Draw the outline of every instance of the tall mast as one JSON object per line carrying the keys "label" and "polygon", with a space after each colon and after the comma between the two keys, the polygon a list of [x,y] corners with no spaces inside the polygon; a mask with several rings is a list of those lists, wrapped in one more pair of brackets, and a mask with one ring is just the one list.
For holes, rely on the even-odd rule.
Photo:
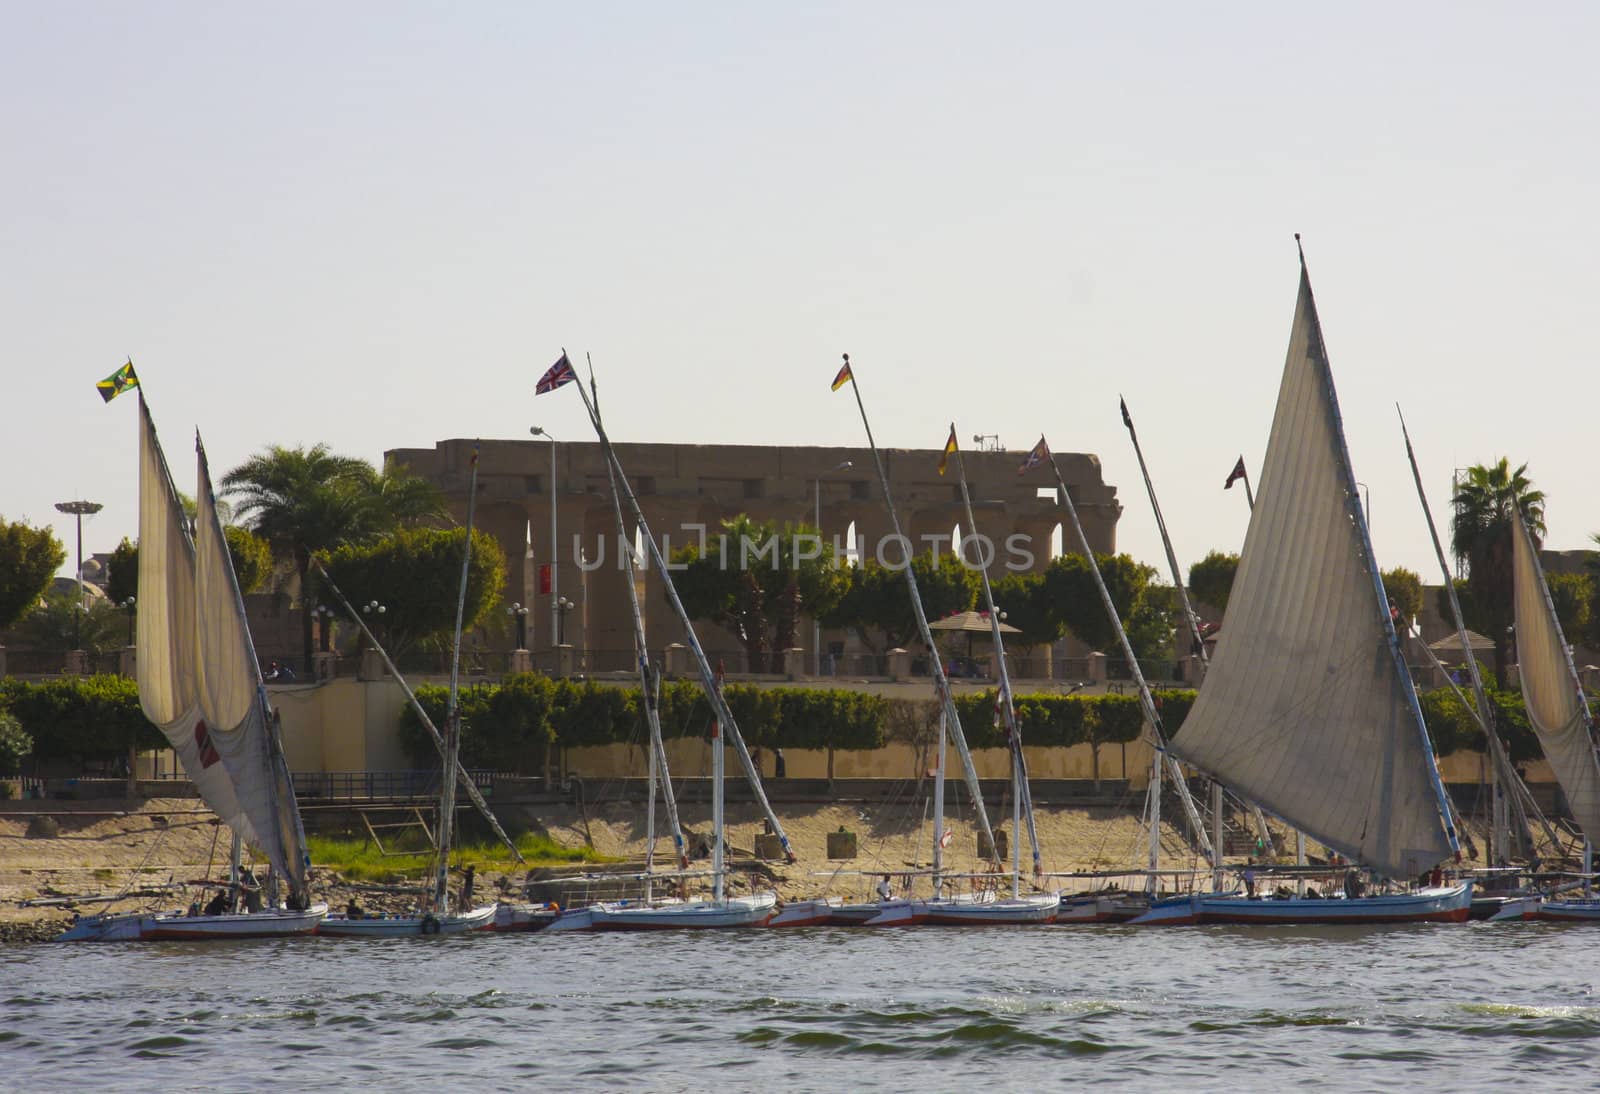
{"label": "tall mast", "polygon": [[674,844],[676,862],[679,869],[685,869],[688,863],[686,845],[671,784],[671,777],[660,725],[659,701],[660,685],[659,673],[651,667],[641,608],[638,598],[631,537],[627,536],[616,473],[609,462],[607,466],[618,536],[618,549],[625,561],[625,579],[630,605],[639,673],[641,701],[645,707],[650,743],[651,850],[653,854],[654,797],[656,778],[660,780]]}
{"label": "tall mast", "polygon": [[454,776],[458,761],[460,740],[459,669],[465,604],[469,575],[478,473],[479,447],[475,444],[472,456],[464,546],[454,631],[440,799],[440,813],[437,824],[438,862],[435,884],[434,903],[436,914],[442,916],[449,913],[449,859],[453,838],[456,780]]}
{"label": "tall mast", "polygon": [[667,597],[682,625],[701,677],[702,685],[715,718],[733,744],[754,794],[790,862],[796,859],[787,836],[764,791],[761,780],[734,718],[723,697],[715,675],[671,578],[671,571],[662,555],[601,420],[597,406],[579,381],[576,385],[620,491],[641,532],[651,562],[660,574]]}
{"label": "tall mast", "polygon": [[1472,652],[1458,595],[1424,489],[1418,464],[1403,415],[1397,405],[1408,457],[1419,499],[1429,530],[1456,626],[1456,631],[1471,678],[1476,707],[1474,715],[1485,735],[1493,763],[1495,798],[1493,805],[1494,823],[1494,846],[1491,850],[1491,863],[1508,861],[1510,845],[1507,806],[1513,799],[1525,821],[1527,805],[1531,803],[1551,842],[1559,847],[1559,842],[1520,778],[1516,773],[1495,726],[1494,708],[1488,699],[1477,660]]}
{"label": "tall mast", "polygon": [[934,837],[932,853],[932,883],[935,900],[942,897],[943,850],[945,845],[945,791],[947,731],[944,709],[941,705],[938,716],[938,737],[936,763],[936,780],[934,790]]}
{"label": "tall mast", "polygon": [[[711,724],[711,742],[713,782],[712,789],[713,796],[712,841],[713,898],[719,904],[723,902],[725,890],[724,867],[724,777],[725,756],[718,719],[714,715]],[[712,706],[721,708],[721,672],[719,668],[713,684],[717,699]]]}
{"label": "tall mast", "polygon": [[[849,381],[862,419],[896,540],[904,550],[904,571],[914,615],[922,641],[929,652],[937,693],[944,712],[948,731],[963,765],[964,774],[973,800],[982,835],[986,838],[997,867],[1003,868],[993,836],[974,763],[950,692],[948,680],[924,612],[914,571],[910,540],[903,535],[894,504],[881,454],[875,443],[858,384],[846,353],[840,376]],[[837,387],[843,380],[836,380]]]}
{"label": "tall mast", "polygon": [[[1206,857],[1212,860],[1214,866],[1220,862],[1220,853],[1211,844],[1178,763],[1167,750],[1167,740],[1151,690],[1144,676],[1088,541],[1069,491],[1054,456],[1051,452],[1046,459],[1056,480],[1059,499],[1069,516],[1078,540],[1100,593],[1104,606],[1113,625],[1137,687],[1144,716],[1151,728],[1156,749],[1162,758],[1183,803],[1190,828]],[[1152,837],[1152,849],[1158,845]]]}
{"label": "tall mast", "polygon": [[[1025,814],[1035,876],[1042,874],[1042,862],[1020,729],[1016,718],[1014,697],[1006,660],[999,616],[987,570],[988,563],[980,558],[978,568],[991,628],[991,636],[998,666],[1000,688],[997,698],[997,709],[1003,719],[1012,756],[1013,806],[1013,837],[1018,835],[1019,822]],[[977,538],[977,528],[964,466],[964,453],[957,446],[956,461],[967,525],[973,537]],[[1013,897],[1020,896],[1020,837],[1013,840]],[[954,544],[959,559],[963,554],[961,544]],[[951,438],[955,437],[955,425],[951,424]]]}

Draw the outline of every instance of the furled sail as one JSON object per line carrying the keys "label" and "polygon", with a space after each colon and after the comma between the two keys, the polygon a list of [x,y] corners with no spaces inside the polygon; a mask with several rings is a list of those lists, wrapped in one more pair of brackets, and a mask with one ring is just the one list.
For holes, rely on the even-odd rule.
{"label": "furled sail", "polygon": [[1297,307],[1258,495],[1224,617],[1221,635],[1202,689],[1171,747],[1175,753],[1338,852],[1394,877],[1415,876],[1448,856],[1453,849],[1433,761],[1408,673],[1404,672],[1354,490],[1337,402],[1307,273],[1302,265]]}
{"label": "furled sail", "polygon": [[199,714],[195,604],[195,553],[187,522],[146,404],[140,395],[140,494],[136,679],[143,713],[164,732],[201,799],[245,840],[253,841],[256,833],[242,811],[229,776]]}
{"label": "furled sail", "polygon": [[198,638],[198,705],[212,743],[227,770],[243,810],[277,876],[288,879],[292,893],[305,893],[306,856],[295,796],[269,714],[258,663],[215,501],[204,449],[199,445],[195,543]]}
{"label": "furled sail", "polygon": [[1590,732],[1590,715],[1527,528],[1519,518],[1513,536],[1514,607],[1519,674],[1528,717],[1539,738],[1542,749],[1565,794],[1574,818],[1590,842],[1600,842],[1600,770]]}

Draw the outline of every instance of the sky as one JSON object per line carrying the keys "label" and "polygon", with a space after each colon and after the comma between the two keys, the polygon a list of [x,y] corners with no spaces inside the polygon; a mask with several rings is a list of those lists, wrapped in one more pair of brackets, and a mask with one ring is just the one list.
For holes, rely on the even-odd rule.
{"label": "sky", "polygon": [[1600,83],[1591,73],[1600,9],[1575,3],[1507,4],[811,4],[0,3],[0,379],[0,517],[53,525],[72,553],[74,528],[53,504],[80,497],[106,505],[84,524],[86,554],[136,535],[135,399],[103,405],[92,386],[132,355],[181,486],[192,491],[188,437],[198,427],[218,475],[269,445],[314,445],[368,459],[453,437],[524,438],[536,423],[563,439],[590,439],[572,391],[533,400],[533,382],[564,348],[592,355],[614,438],[644,442],[855,445],[864,440],[852,400],[827,385],[848,351],[882,445],[937,448],[954,417],[961,438],[991,433],[1020,455],[1044,432],[1055,450],[1097,453],[1125,505],[1118,547],[1159,566],[1163,551],[1116,404],[1127,397],[1182,562],[1243,543],[1246,499],[1221,485],[1240,454],[1258,475],[1287,344],[1298,275],[1294,233],[1302,232],[1357,477],[1367,488],[1378,561],[1438,579],[1394,411],[1404,407],[1436,517],[1446,516],[1453,469],[1510,456],[1548,496],[1548,547],[1585,548],[1600,527],[1595,475],[1595,310]]}

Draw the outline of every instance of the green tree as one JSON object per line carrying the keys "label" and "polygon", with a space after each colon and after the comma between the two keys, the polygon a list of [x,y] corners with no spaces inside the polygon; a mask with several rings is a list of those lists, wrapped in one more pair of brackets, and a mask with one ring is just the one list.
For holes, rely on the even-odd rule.
{"label": "green tree", "polygon": [[1533,487],[1526,475],[1526,463],[1511,471],[1506,457],[1494,464],[1468,467],[1465,477],[1458,482],[1453,496],[1452,545],[1455,553],[1466,561],[1467,583],[1483,626],[1474,626],[1494,643],[1494,670],[1497,681],[1504,688],[1510,661],[1508,632],[1513,620],[1512,538],[1518,516],[1526,523],[1537,548],[1545,533],[1543,493]]}
{"label": "green tree", "polygon": [[50,528],[35,528],[25,521],[9,522],[0,517],[0,630],[5,630],[36,606],[50,584],[52,577],[66,559],[66,550]]}
{"label": "green tree", "polygon": [[[465,528],[441,529],[402,529],[375,541],[338,547],[318,554],[335,583],[353,605],[377,600],[387,605],[381,639],[393,657],[417,645],[445,647],[453,638]],[[506,564],[503,551],[493,536],[474,528],[463,631],[489,620],[504,593]]]}
{"label": "green tree", "polygon": [[1401,566],[1380,573],[1389,605],[1399,612],[1401,622],[1396,629],[1402,629],[1421,613],[1424,601],[1422,580],[1418,574]]}
{"label": "green tree", "polygon": [[78,590],[74,588],[48,592],[34,610],[23,617],[15,628],[18,637],[34,649],[47,651],[84,650],[93,658],[122,647],[126,641],[128,620],[124,612],[99,596],[86,598],[87,609],[81,608]]}
{"label": "green tree", "polygon": [[685,567],[673,579],[689,615],[729,629],[745,648],[750,672],[782,672],[782,650],[795,646],[800,616],[824,617],[836,609],[850,582],[847,572],[838,566],[832,546],[812,525],[754,521],[744,514],[722,522],[722,534],[708,538],[704,546],[694,543],[672,553],[671,563]]}
{"label": "green tree", "polygon": [[[437,523],[447,515],[439,492],[399,467],[388,466],[381,472],[363,460],[333,454],[324,443],[309,448],[272,446],[225,474],[221,481],[221,492],[233,501],[235,514],[249,529],[266,540],[280,557],[292,560],[303,604],[311,592],[310,563],[313,553],[366,542],[393,530]],[[311,612],[302,611],[302,637],[305,668],[309,672],[313,638]]]}
{"label": "green tree", "polygon": [[1589,629],[1594,591],[1594,583],[1588,573],[1548,573],[1546,578],[1551,597],[1563,634],[1569,643],[1582,641]]}
{"label": "green tree", "polygon": [[1219,611],[1225,611],[1231,592],[1231,588],[1240,559],[1238,553],[1226,553],[1213,550],[1200,561],[1191,566],[1189,574],[1189,587],[1195,599],[1214,607]]}
{"label": "green tree", "polygon": [[11,777],[21,774],[23,761],[33,752],[33,738],[25,732],[17,718],[7,710],[0,708],[0,777]]}
{"label": "green tree", "polygon": [[1021,634],[1006,636],[1007,648],[1027,649],[1052,643],[1061,638],[1065,632],[1065,624],[1051,604],[1043,573],[1007,573],[992,585],[995,601],[1005,614],[1005,622],[1019,629]]}
{"label": "green tree", "polygon": [[[1045,571],[1045,584],[1049,597],[1066,629],[1094,650],[1110,653],[1121,653],[1116,628],[1107,613],[1091,568],[1083,555],[1069,554],[1053,559]],[[1159,601],[1145,602],[1155,569],[1122,554],[1117,556],[1097,555],[1096,560],[1118,616],[1129,631],[1130,641],[1135,631],[1159,632],[1162,608]],[[1135,656],[1143,656],[1152,651],[1142,650],[1135,644]],[[1142,609],[1146,616],[1135,624],[1136,616]]]}
{"label": "green tree", "polygon": [[137,559],[139,550],[134,542],[124,537],[110,556],[105,590],[108,600],[115,604],[125,603],[130,597],[136,596],[138,572]]}
{"label": "green tree", "polygon": [[[918,633],[903,567],[882,565],[874,559],[845,571],[849,578],[849,585],[834,611],[820,616],[824,625],[851,628],[868,648],[880,653],[895,647],[908,648]],[[931,622],[955,613],[972,609],[981,591],[981,578],[948,551],[940,554],[936,562],[931,551],[914,556],[912,563],[926,617]]]}

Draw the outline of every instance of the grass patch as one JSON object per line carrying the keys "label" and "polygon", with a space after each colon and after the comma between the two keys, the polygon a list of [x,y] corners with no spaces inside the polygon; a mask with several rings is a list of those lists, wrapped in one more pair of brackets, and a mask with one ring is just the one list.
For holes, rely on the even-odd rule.
{"label": "grass patch", "polygon": [[[420,834],[410,839],[400,836],[389,842],[390,856],[382,855],[376,845],[364,837],[308,835],[307,842],[314,865],[336,871],[347,879],[388,883],[422,876],[432,864],[432,851],[422,845]],[[545,837],[527,833],[514,840],[528,867],[562,863],[615,861],[587,847],[569,848]],[[507,849],[499,843],[473,840],[457,846],[451,858],[455,867],[474,865],[480,870],[506,871],[519,868]]]}

